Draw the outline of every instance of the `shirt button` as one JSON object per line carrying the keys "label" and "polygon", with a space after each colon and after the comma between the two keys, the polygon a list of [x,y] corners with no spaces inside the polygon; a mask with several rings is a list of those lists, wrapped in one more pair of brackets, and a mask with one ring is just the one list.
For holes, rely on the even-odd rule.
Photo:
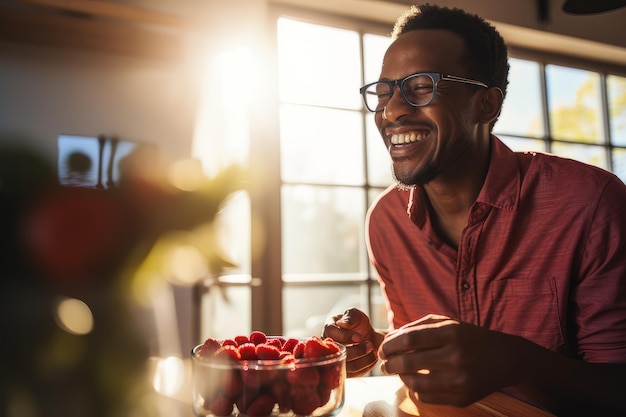
{"label": "shirt button", "polygon": [[463,290],[467,290],[470,289],[470,283],[466,281],[464,281],[461,286]]}

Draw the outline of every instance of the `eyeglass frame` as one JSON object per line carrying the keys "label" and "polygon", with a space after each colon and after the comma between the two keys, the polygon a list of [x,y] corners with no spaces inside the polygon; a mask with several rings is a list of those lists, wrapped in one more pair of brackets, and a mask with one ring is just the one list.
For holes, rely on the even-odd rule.
{"label": "eyeglass frame", "polygon": [[[404,100],[410,105],[414,107],[422,107],[427,106],[435,99],[438,82],[442,80],[446,80],[489,88],[487,84],[480,81],[452,75],[432,72],[419,72],[417,73],[411,74],[403,78],[394,80],[380,80],[366,84],[359,89],[360,94],[362,95],[363,101],[367,110],[374,113],[383,111],[386,106],[382,108],[374,110],[369,108],[366,97],[367,89],[374,85],[382,83],[389,85],[390,91],[388,95],[390,100],[394,93],[394,88],[398,87]],[[426,103],[420,104],[415,104],[408,100],[402,87],[407,80],[424,75],[429,76],[433,82],[433,90],[430,98]]]}

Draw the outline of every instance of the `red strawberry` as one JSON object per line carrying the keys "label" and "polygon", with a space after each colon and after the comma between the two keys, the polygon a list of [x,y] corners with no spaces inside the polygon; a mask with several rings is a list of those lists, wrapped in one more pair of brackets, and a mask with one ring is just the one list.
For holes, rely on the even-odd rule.
{"label": "red strawberry", "polygon": [[259,391],[251,388],[247,386],[243,391],[240,397],[236,401],[236,405],[240,413],[245,413],[248,407],[256,398],[259,394]]}
{"label": "red strawberry", "polygon": [[338,346],[333,342],[328,343],[317,336],[314,336],[306,341],[304,351],[304,358],[315,358],[325,356],[339,351]]}
{"label": "red strawberry", "polygon": [[250,342],[255,343],[253,344],[258,345],[266,342],[267,341],[267,337],[264,332],[258,331],[254,331],[250,334],[249,338]]}
{"label": "red strawberry", "polygon": [[281,413],[286,413],[291,407],[291,401],[289,393],[290,389],[289,385],[284,379],[280,379],[274,382],[273,382],[270,388],[270,392],[275,399]]}
{"label": "red strawberry", "polygon": [[325,404],[329,401],[332,390],[332,389],[326,386],[322,385],[320,385],[317,391],[319,396],[320,406],[324,405]]}
{"label": "red strawberry", "polygon": [[282,346],[282,350],[285,351],[292,353],[295,347],[299,342],[299,340],[295,338],[291,338],[287,340],[286,341]]}
{"label": "red strawberry", "polygon": [[295,414],[302,415],[310,415],[314,410],[320,406],[320,399],[316,389],[301,389],[301,388],[292,386],[290,391],[292,410]]}
{"label": "red strawberry", "polygon": [[220,342],[213,338],[207,338],[201,347],[197,351],[198,356],[205,357],[210,357],[214,355],[214,354],[221,346]]}
{"label": "red strawberry", "polygon": [[282,349],[282,343],[280,339],[276,338],[269,338],[265,343],[276,347],[280,350]]}
{"label": "red strawberry", "polygon": [[340,385],[341,380],[342,364],[330,364],[319,369],[320,375],[320,385],[333,389]]}
{"label": "red strawberry", "polygon": [[230,345],[226,345],[221,347],[216,351],[214,355],[216,358],[231,361],[236,361],[240,360],[239,353],[236,346]]}
{"label": "red strawberry", "polygon": [[234,403],[227,397],[222,395],[216,398],[208,404],[205,404],[205,408],[209,409],[214,416],[230,416],[233,410]]}
{"label": "red strawberry", "polygon": [[248,369],[242,371],[241,374],[243,382],[246,387],[255,389],[259,389],[272,382],[276,378],[278,371],[274,370],[260,369]]}
{"label": "red strawberry", "polygon": [[295,358],[292,353],[285,351],[281,351],[280,354],[279,358],[283,364],[291,363],[295,362]]}
{"label": "red strawberry", "polygon": [[237,347],[238,345],[238,344],[235,340],[231,339],[225,339],[221,344],[222,346],[226,346],[231,345]]}
{"label": "red strawberry", "polygon": [[243,387],[243,383],[240,375],[237,370],[223,370],[219,377],[218,382],[220,385],[222,393],[229,398],[234,400],[239,397],[242,391]]}
{"label": "red strawberry", "polygon": [[259,360],[275,360],[279,359],[280,355],[280,349],[275,346],[266,343],[262,344],[256,345],[256,354]]}
{"label": "red strawberry", "polygon": [[314,367],[304,367],[290,370],[287,374],[287,381],[293,386],[310,386],[315,387],[319,384],[320,380],[320,376],[318,370]]}
{"label": "red strawberry", "polygon": [[274,406],[275,402],[274,398],[270,395],[266,394],[262,394],[253,401],[247,408],[245,412],[248,416],[253,417],[261,417],[268,416],[272,413]]}
{"label": "red strawberry", "polygon": [[235,336],[234,341],[240,346],[246,343],[249,343],[250,341],[248,337],[244,335],[237,335],[239,336]]}
{"label": "red strawberry", "polygon": [[296,359],[299,359],[304,357],[304,355],[305,343],[300,341],[296,344],[296,345],[293,350],[293,354]]}
{"label": "red strawberry", "polygon": [[242,360],[255,360],[259,359],[256,352],[256,346],[252,343],[248,342],[248,343],[241,344],[238,348],[239,353],[241,361]]}

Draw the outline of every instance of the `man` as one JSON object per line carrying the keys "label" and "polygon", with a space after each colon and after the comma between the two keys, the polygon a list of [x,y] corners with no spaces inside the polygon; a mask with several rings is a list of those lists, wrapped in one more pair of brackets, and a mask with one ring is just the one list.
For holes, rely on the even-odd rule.
{"label": "man", "polygon": [[508,66],[506,46],[495,29],[479,17],[459,10],[428,5],[412,8],[396,22],[392,43],[385,54],[379,81],[361,88],[367,108],[374,112],[375,121],[391,157],[397,185],[384,192],[369,211],[367,242],[371,261],[377,271],[390,316],[391,332],[386,335],[373,329],[367,316],[355,308],[333,318],[325,327],[323,334],[349,346],[348,376],[364,375],[381,359],[383,372],[399,375],[421,401],[465,406],[501,389],[560,415],[626,415],[626,187],[616,176],[594,167],[549,155],[513,152],[490,133],[501,109],[507,86]]}

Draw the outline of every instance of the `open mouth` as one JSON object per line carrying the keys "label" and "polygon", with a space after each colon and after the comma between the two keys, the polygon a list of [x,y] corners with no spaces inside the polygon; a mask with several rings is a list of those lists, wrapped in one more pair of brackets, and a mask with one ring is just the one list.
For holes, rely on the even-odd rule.
{"label": "open mouth", "polygon": [[393,145],[399,145],[418,142],[422,140],[427,136],[427,132],[423,131],[412,131],[408,132],[390,135],[390,143]]}

